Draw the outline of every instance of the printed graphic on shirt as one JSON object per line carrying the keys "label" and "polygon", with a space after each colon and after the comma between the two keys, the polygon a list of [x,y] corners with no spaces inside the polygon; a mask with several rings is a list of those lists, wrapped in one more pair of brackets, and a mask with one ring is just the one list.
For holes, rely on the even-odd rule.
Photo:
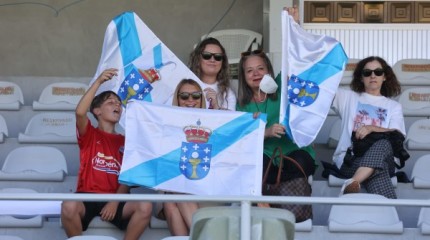
{"label": "printed graphic on shirt", "polygon": [[109,174],[119,175],[121,165],[120,164],[114,157],[110,156],[106,156],[102,153],[99,152],[93,159],[92,162],[93,169],[100,171],[105,172]]}
{"label": "printed graphic on shirt", "polygon": [[387,114],[387,109],[386,109],[368,104],[363,104],[359,102],[357,108],[356,116],[355,116],[354,120],[354,124],[353,131],[355,131],[362,126],[369,125],[381,127],[386,120]]}

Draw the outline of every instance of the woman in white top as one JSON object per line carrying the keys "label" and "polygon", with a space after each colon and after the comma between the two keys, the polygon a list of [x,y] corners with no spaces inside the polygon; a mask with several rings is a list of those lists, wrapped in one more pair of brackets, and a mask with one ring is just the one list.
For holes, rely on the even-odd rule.
{"label": "woman in white top", "polygon": [[354,157],[352,163],[348,161],[344,162],[344,158],[347,150],[352,144],[351,137],[354,131],[357,139],[362,139],[372,132],[387,132],[396,130],[405,135],[405,127],[401,104],[389,98],[399,95],[401,91],[400,84],[391,67],[387,64],[385,60],[379,57],[372,56],[361,60],[357,65],[353,75],[353,79],[350,86],[352,90],[339,89],[336,95],[333,103],[333,107],[339,114],[342,120],[341,128],[342,132],[339,142],[334,154],[333,159],[343,175],[351,179],[346,180],[341,190],[341,194],[359,192],[361,186],[364,186],[368,192],[382,195],[388,198],[397,198],[390,177],[394,174],[395,166],[393,151],[390,141],[386,139],[378,140],[361,157]]}
{"label": "woman in white top", "polygon": [[198,45],[190,55],[189,64],[190,69],[196,74],[205,85],[204,90],[206,98],[208,102],[208,108],[216,109],[235,110],[236,104],[236,97],[230,86],[229,69],[228,59],[227,58],[225,49],[217,39],[213,38],[206,38],[198,44]]}

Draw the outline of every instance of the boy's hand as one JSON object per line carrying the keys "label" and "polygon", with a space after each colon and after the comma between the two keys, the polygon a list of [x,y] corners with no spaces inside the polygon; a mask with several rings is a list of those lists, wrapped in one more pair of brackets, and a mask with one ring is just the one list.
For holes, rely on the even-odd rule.
{"label": "boy's hand", "polygon": [[110,221],[114,219],[116,214],[117,208],[119,203],[117,202],[108,202],[103,208],[100,213],[100,216],[103,221]]}
{"label": "boy's hand", "polygon": [[113,68],[109,68],[109,69],[104,70],[97,79],[97,83],[98,82],[101,84],[112,79],[115,76],[117,76],[118,69]]}

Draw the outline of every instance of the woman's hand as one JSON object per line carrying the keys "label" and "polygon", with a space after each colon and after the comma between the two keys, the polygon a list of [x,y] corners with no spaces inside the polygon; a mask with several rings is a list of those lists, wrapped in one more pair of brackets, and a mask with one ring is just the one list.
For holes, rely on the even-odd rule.
{"label": "woman's hand", "polygon": [[206,98],[209,102],[211,105],[213,109],[218,109],[221,107],[218,105],[217,98],[217,94],[214,89],[210,88],[205,88],[204,90]]}
{"label": "woman's hand", "polygon": [[281,138],[284,134],[285,136],[285,127],[283,125],[279,124],[273,124],[273,125],[265,130],[265,138],[272,137]]}
{"label": "woman's hand", "polygon": [[362,139],[364,138],[373,131],[373,126],[369,125],[364,125],[362,126],[356,130],[355,137],[358,139]]}
{"label": "woman's hand", "polygon": [[297,6],[296,5],[292,7],[284,7],[284,11],[285,9],[288,13],[288,14],[292,16],[295,22],[296,21],[298,24],[300,20],[299,17],[299,10]]}

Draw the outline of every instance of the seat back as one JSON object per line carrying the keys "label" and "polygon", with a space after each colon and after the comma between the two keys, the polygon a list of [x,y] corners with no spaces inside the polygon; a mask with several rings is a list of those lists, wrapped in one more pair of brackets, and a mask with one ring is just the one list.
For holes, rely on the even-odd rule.
{"label": "seat back", "polygon": [[205,35],[201,37],[201,41],[202,40],[208,37],[212,37],[218,40],[222,45],[225,48],[229,63],[230,64],[239,62],[242,52],[248,51],[249,49],[253,50],[257,49],[261,46],[262,42],[262,34],[250,30],[242,29],[226,29],[224,30],[212,31],[209,35]]}
{"label": "seat back", "polygon": [[[403,224],[399,219],[397,212],[394,206],[374,206],[352,205],[333,205],[330,212],[328,222],[329,231],[334,232],[352,232],[375,233],[403,233]],[[381,195],[364,193],[356,193],[354,194],[346,194],[340,197],[343,198],[370,199],[385,199],[385,197]]]}
{"label": "seat back", "polygon": [[430,234],[430,208],[426,207],[422,207],[420,211],[417,224],[417,227],[421,229],[421,233],[426,235]]}
{"label": "seat back", "polygon": [[415,87],[413,88],[409,88],[403,91],[400,96],[398,101],[402,106],[404,116],[423,116],[430,117],[430,87]]}
{"label": "seat back", "polygon": [[7,156],[0,172],[0,180],[44,180],[61,181],[64,179],[64,175],[68,172],[66,160],[64,155],[61,151],[54,147],[46,146],[24,146],[13,149]]}
{"label": "seat back", "polygon": [[[190,240],[201,240],[205,239],[220,240],[240,240],[240,229],[241,207],[206,207],[198,210],[193,216],[193,224],[190,233]],[[289,211],[282,209],[265,208],[251,207],[251,239],[254,240],[260,239],[285,240],[293,240],[295,232],[295,216]]]}
{"label": "seat back", "polygon": [[27,125],[25,132],[18,134],[18,141],[21,143],[77,143],[76,134],[76,119],[75,114],[67,112],[45,112],[37,114],[32,117]]}
{"label": "seat back", "polygon": [[411,178],[413,182],[413,186],[416,188],[430,188],[430,174],[428,174],[428,170],[430,169],[430,154],[426,154],[418,158],[415,162],[412,171]]}
{"label": "seat back", "polygon": [[1,114],[0,117],[0,142],[4,142],[4,136],[8,136],[8,128],[5,120],[3,116]]}
{"label": "seat back", "polygon": [[329,135],[328,143],[327,144],[329,148],[336,148],[340,139],[341,133],[341,120],[339,117],[333,124],[330,130]]}
{"label": "seat back", "polygon": [[406,145],[409,150],[430,150],[430,119],[421,119],[412,123],[408,130],[406,140]]}
{"label": "seat back", "polygon": [[401,85],[426,85],[430,86],[430,59],[404,59],[397,62],[393,65],[393,70],[397,77]]}
{"label": "seat back", "polygon": [[110,236],[96,235],[83,235],[81,236],[77,236],[65,239],[68,240],[117,240],[117,239]]}
{"label": "seat back", "polygon": [[8,82],[0,81],[0,110],[19,110],[20,108],[20,104],[24,104],[24,99],[22,91],[20,87],[16,84],[12,82]]}
{"label": "seat back", "polygon": [[359,59],[348,59],[348,62],[343,73],[343,75],[340,84],[343,85],[349,85],[351,82],[353,77],[353,73],[357,65],[357,63],[361,60]]}
{"label": "seat back", "polygon": [[39,101],[33,101],[33,110],[75,110],[77,104],[88,88],[87,84],[76,82],[59,82],[50,84],[44,88],[39,98]]}

